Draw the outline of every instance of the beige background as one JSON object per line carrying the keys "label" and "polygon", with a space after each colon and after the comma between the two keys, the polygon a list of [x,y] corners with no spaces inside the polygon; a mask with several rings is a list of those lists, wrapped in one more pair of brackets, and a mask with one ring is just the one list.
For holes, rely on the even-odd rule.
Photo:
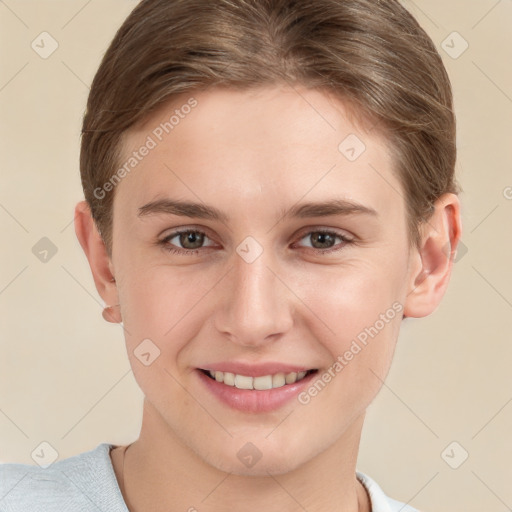
{"label": "beige background", "polygon": [[[44,441],[51,443],[61,459],[93,448],[101,442],[126,443],[137,437],[140,425],[142,396],[130,370],[120,327],[102,321],[102,305],[72,227],[73,207],[82,196],[78,167],[80,123],[90,83],[103,53],[117,29],[136,2],[124,0],[6,0],[0,2],[1,65],[0,70],[0,227],[2,235],[0,274],[1,355],[0,360],[0,461],[34,463],[30,454]],[[463,189],[463,241],[468,253],[461,252],[446,296],[440,308],[429,318],[404,322],[393,367],[385,386],[369,410],[363,434],[358,469],[372,476],[389,495],[425,511],[499,512],[512,509],[512,393],[510,365],[512,358],[512,244],[511,240],[512,200],[511,145],[512,121],[512,2],[508,0],[409,0],[404,3],[436,42],[453,81],[458,123],[458,173]],[[60,44],[53,55],[44,60],[31,47],[31,42],[45,30]],[[42,237],[48,237],[58,250],[43,263],[31,250]],[[449,34],[456,30],[470,46],[456,59],[441,47],[446,39],[453,55],[462,49],[463,40]],[[464,449],[470,456],[457,470],[450,467],[462,457]],[[458,445],[443,458],[442,453],[454,440]]]}

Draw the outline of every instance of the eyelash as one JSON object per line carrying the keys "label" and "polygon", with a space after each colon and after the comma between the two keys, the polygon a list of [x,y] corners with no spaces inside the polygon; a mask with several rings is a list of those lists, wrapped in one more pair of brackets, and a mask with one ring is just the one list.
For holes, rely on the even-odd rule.
{"label": "eyelash", "polygon": [[[195,229],[186,229],[182,230],[178,230],[173,232],[157,243],[160,245],[167,251],[173,254],[186,255],[194,255],[199,253],[202,248],[196,249],[185,249],[175,248],[170,245],[168,241],[179,235],[185,233],[198,233],[208,237],[208,235],[203,231]],[[347,245],[355,242],[351,239],[335,231],[331,231],[323,229],[314,229],[304,234],[299,240],[301,240],[312,234],[317,233],[332,235],[342,240],[343,244],[341,247],[335,248],[324,249],[308,248],[316,255],[324,255],[340,251]]]}

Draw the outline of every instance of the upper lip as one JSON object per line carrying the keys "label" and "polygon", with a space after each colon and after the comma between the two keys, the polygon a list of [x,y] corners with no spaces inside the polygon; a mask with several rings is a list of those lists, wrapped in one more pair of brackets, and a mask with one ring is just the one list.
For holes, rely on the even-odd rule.
{"label": "upper lip", "polygon": [[300,365],[286,364],[278,362],[254,363],[250,363],[239,361],[227,361],[223,362],[213,363],[200,367],[200,369],[227,372],[246,376],[255,377],[269,375],[280,373],[288,374],[288,373],[312,370],[313,368]]}

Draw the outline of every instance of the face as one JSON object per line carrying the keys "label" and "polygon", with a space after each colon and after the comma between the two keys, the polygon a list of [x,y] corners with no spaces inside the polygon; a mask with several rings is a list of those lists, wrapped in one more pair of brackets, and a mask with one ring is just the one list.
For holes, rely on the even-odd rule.
{"label": "face", "polygon": [[[113,214],[112,270],[115,275],[128,352],[134,375],[158,421],[205,462],[225,471],[241,474],[283,473],[301,465],[337,443],[356,423],[377,393],[390,366],[410,279],[410,261],[405,206],[386,143],[378,134],[355,125],[340,101],[322,91],[274,86],[241,92],[214,88],[175,100],[125,138],[123,163],[137,150],[137,162],[116,187]],[[254,467],[243,463],[244,454],[262,456]],[[161,127],[178,110],[172,129]],[[275,389],[240,389],[251,385],[264,388],[275,384]],[[218,370],[214,379],[201,370]],[[302,379],[292,384],[294,371]]]}

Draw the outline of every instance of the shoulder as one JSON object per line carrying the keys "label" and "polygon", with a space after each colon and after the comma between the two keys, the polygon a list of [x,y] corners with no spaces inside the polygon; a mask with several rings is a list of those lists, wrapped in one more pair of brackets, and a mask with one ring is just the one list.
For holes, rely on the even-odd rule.
{"label": "shoulder", "polygon": [[0,464],[0,512],[55,512],[65,510],[69,512],[84,512],[102,510],[110,510],[118,512],[126,512],[112,466],[109,454],[111,445],[103,442],[92,450],[56,462],[46,468],[33,465],[12,463]]}
{"label": "shoulder", "polygon": [[372,512],[419,512],[417,509],[388,497],[377,483],[367,475],[357,471],[356,475],[359,481],[363,484],[367,491],[371,501],[372,508]]}

